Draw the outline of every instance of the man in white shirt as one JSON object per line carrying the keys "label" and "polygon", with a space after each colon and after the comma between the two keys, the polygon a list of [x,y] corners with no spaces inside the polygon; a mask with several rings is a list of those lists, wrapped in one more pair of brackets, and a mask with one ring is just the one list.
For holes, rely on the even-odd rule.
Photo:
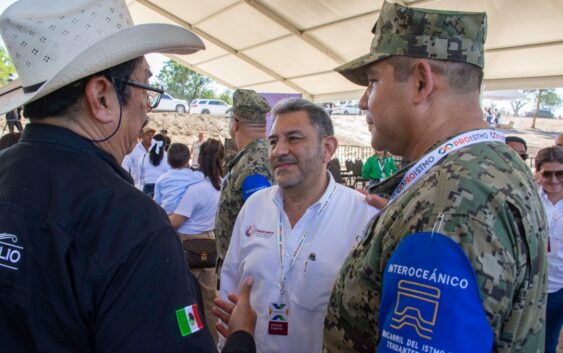
{"label": "man in white shirt", "polygon": [[148,152],[151,147],[153,137],[156,131],[146,125],[141,131],[141,135],[140,136],[141,140],[135,146],[132,152],[125,156],[122,162],[122,167],[128,172],[129,172],[138,188],[140,187],[140,177],[138,169],[139,160]]}
{"label": "man in white shirt", "polygon": [[237,217],[231,241],[221,273],[221,297],[226,299],[228,292],[236,292],[246,277],[251,276],[255,279],[250,302],[257,312],[258,318],[255,336],[258,352],[301,352],[314,353],[321,352],[323,323],[330,294],[336,274],[350,250],[355,246],[364,227],[378,210],[368,205],[362,194],[336,183],[326,168],[338,145],[330,118],[322,108],[303,99],[282,101],[273,110],[275,119],[269,138],[269,160],[277,185],[257,192],[248,199]]}

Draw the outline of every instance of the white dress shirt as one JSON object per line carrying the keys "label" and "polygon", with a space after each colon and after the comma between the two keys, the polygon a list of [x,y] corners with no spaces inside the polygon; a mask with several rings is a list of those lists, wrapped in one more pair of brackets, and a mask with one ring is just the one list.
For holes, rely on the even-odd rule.
{"label": "white dress shirt", "polygon": [[[336,275],[348,254],[357,243],[367,223],[379,211],[367,204],[363,195],[356,191],[336,183],[329,173],[330,182],[325,192],[318,202],[311,205],[292,230],[288,217],[283,210],[283,192],[277,185],[258,191],[246,201],[237,218],[229,247],[221,273],[220,297],[227,298],[227,292],[238,292],[242,281],[250,275],[255,279],[251,293],[251,303],[258,316],[255,334],[257,352],[320,353],[322,348],[323,325],[328,303]],[[282,272],[278,242],[280,215],[281,219],[285,269],[287,268],[302,235],[311,229],[286,277],[286,302],[289,306],[288,336],[268,334],[268,309],[271,304],[278,302]],[[327,203],[322,213],[317,213]]]}
{"label": "white dress shirt", "polygon": [[207,176],[203,181],[192,185],[187,188],[174,213],[189,218],[178,228],[178,232],[182,234],[194,235],[213,230],[215,226],[215,218],[219,202],[220,190],[216,190]]}
{"label": "white dress shirt", "polygon": [[139,188],[140,184],[138,169],[138,165],[139,159],[143,157],[143,155],[147,153],[145,148],[140,141],[135,146],[132,152],[124,157],[122,164],[122,167],[128,172],[129,172],[133,179],[136,186]]}
{"label": "white dress shirt", "polygon": [[548,198],[542,188],[540,194],[542,199],[548,222],[549,246],[548,259],[548,293],[553,293],[563,288],[563,200],[561,200],[554,205]]}

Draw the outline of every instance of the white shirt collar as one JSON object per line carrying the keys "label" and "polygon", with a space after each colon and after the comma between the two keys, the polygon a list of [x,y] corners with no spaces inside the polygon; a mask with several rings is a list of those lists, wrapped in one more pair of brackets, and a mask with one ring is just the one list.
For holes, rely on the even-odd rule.
{"label": "white shirt collar", "polygon": [[563,199],[559,201],[555,204],[552,203],[549,199],[543,188],[544,187],[540,187],[540,195],[544,202],[544,206],[545,205],[547,204],[549,208],[556,208],[563,207]]}
{"label": "white shirt collar", "polygon": [[[307,208],[309,209],[318,208],[323,204],[328,201],[329,198],[336,183],[331,173],[327,171],[327,174],[329,179],[329,183],[323,194],[320,199]],[[283,189],[276,185],[276,189],[274,193],[273,200],[274,204],[281,210],[283,210],[284,203],[283,200]]]}

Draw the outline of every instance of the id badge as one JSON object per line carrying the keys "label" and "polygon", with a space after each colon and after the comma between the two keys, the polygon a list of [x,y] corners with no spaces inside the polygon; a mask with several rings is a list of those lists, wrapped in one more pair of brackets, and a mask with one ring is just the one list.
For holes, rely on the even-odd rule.
{"label": "id badge", "polygon": [[279,301],[276,303],[271,303],[269,307],[269,311],[268,318],[269,316],[268,327],[268,333],[272,335],[279,335],[288,336],[289,311],[288,306],[285,301]]}

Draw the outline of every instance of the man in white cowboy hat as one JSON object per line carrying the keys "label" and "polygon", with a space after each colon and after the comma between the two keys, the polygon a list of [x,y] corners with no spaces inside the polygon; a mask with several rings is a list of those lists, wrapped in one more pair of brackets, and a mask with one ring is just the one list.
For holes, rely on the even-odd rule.
{"label": "man in white cowboy hat", "polygon": [[[0,17],[0,31],[20,79],[0,90],[0,114],[24,104],[25,113],[31,122],[25,129],[20,144],[0,153],[0,312],[1,352],[216,352],[198,304],[196,285],[185,263],[181,246],[163,210],[133,186],[131,178],[120,165],[124,156],[132,150],[148,112],[157,102],[162,90],[147,85],[151,73],[143,55],[150,52],[189,54],[204,48],[202,41],[192,33],[180,27],[162,24],[133,25],[124,0],[21,0],[9,7]],[[231,337],[250,340],[248,333]]]}

